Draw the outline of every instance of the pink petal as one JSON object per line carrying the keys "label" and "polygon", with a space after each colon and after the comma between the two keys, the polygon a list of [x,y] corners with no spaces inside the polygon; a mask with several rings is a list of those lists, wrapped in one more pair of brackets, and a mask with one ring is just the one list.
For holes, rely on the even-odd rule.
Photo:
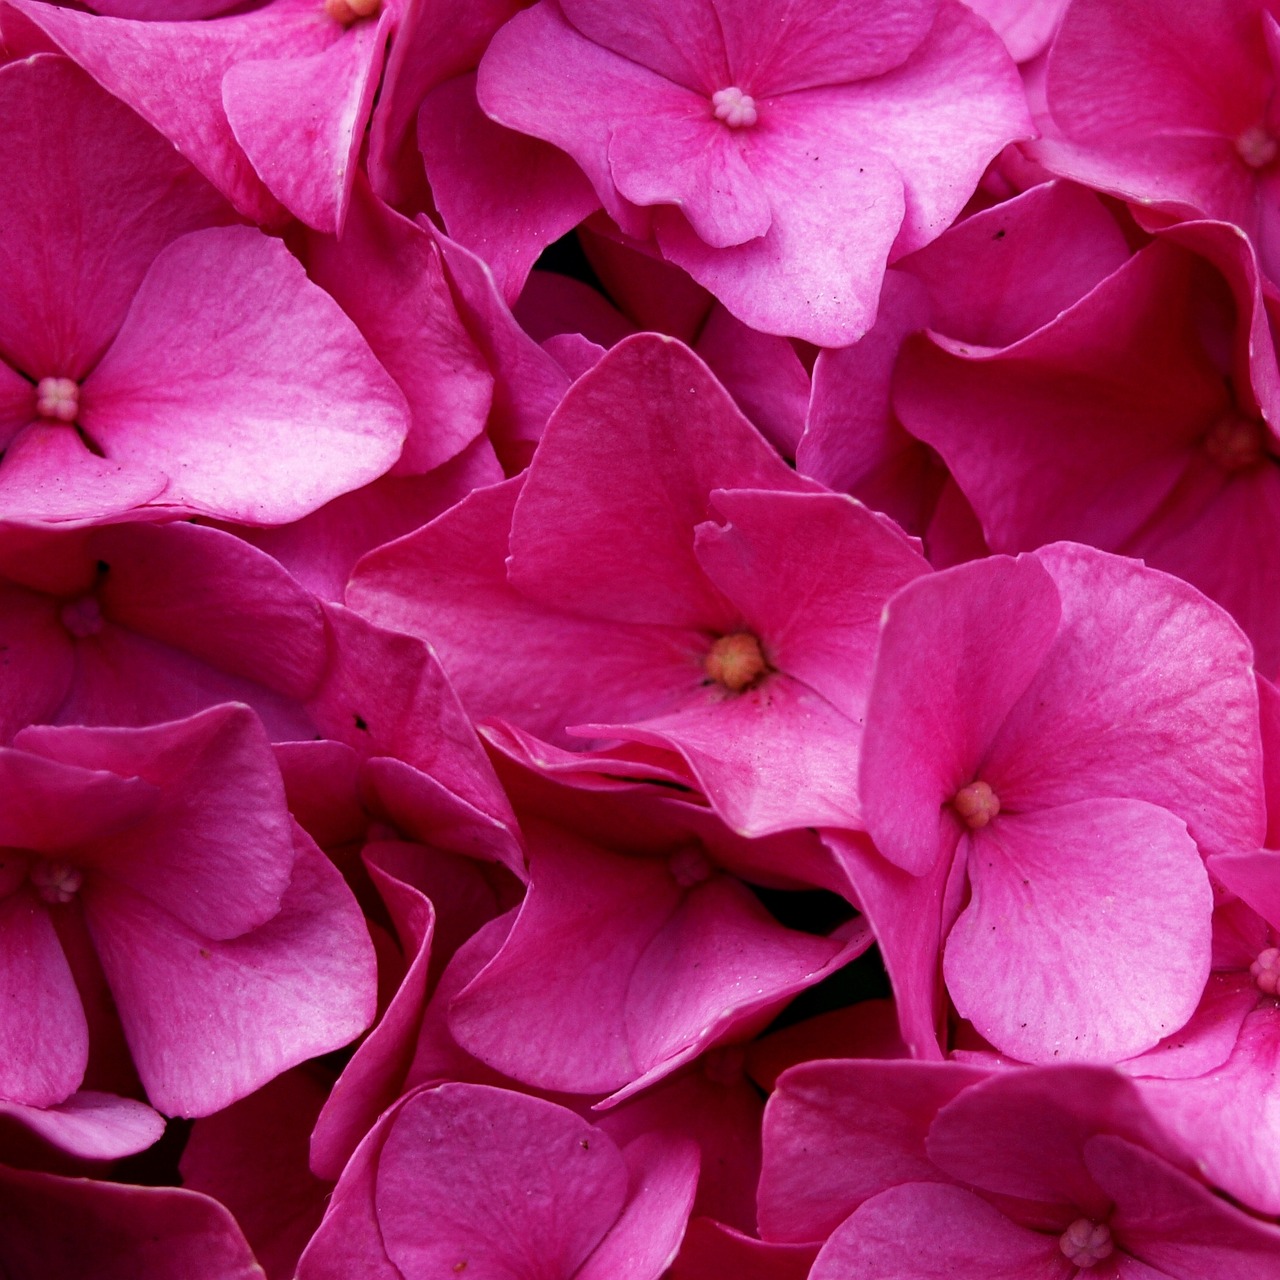
{"label": "pink petal", "polygon": [[0,996],[6,1013],[0,1027],[0,1093],[6,1101],[46,1108],[70,1098],[82,1082],[88,1062],[88,1031],[80,998],[47,908],[32,892],[21,890],[0,900]]}
{"label": "pink petal", "polygon": [[628,1171],[628,1197],[614,1225],[574,1275],[574,1280],[656,1280],[665,1275],[679,1248],[690,1213],[699,1176],[699,1158],[697,1146],[685,1138],[657,1134],[638,1137],[621,1151]]}
{"label": "pink petal", "polygon": [[[112,340],[153,257],[166,243],[196,228],[227,220],[230,212],[221,198],[174,151],[171,145],[64,59],[44,57],[5,67],[0,74],[0,115],[10,123],[0,139],[6,233],[0,245],[0,355],[36,380],[47,375],[80,379],[92,368]],[[57,22],[66,11],[39,4],[31,16]],[[76,13],[73,20],[95,21]]]}
{"label": "pink petal", "polygon": [[[499,290],[513,304],[540,253],[599,207],[599,200],[580,169],[561,151],[541,141],[499,126],[482,113],[477,103],[475,75],[463,75],[439,85],[426,98],[418,115],[417,136],[435,203],[452,238],[484,258],[493,271]],[[515,190],[522,194],[517,204],[510,197]]]}
{"label": "pink petal", "polygon": [[7,741],[20,729],[29,723],[50,719],[61,703],[72,680],[74,669],[74,647],[71,638],[59,621],[57,604],[47,596],[30,591],[8,581],[0,584],[0,643],[7,658],[10,678],[0,685],[0,741]]}
{"label": "pink petal", "polygon": [[1058,629],[1059,607],[1052,580],[1036,561],[993,558],[922,578],[906,586],[888,606],[868,702],[860,781],[864,821],[879,850],[891,862],[917,875],[926,871],[948,845],[953,846],[960,826],[945,805],[960,789],[973,781],[1002,722],[1035,678]]}
{"label": "pink petal", "polygon": [[493,396],[494,377],[455,308],[438,248],[421,228],[379,202],[362,177],[357,178],[341,240],[315,235],[308,236],[305,258],[312,279],[330,293],[357,325],[376,356],[407,397],[412,418],[409,434],[393,474],[429,472],[458,454],[483,431]]}
{"label": "pink petal", "polygon": [[136,892],[208,938],[233,938],[269,920],[278,910],[294,865],[294,843],[277,766],[259,721],[247,708],[230,703],[181,721],[144,728],[30,727],[18,735],[15,744],[58,761],[146,781],[157,795],[145,814],[75,850],[74,860],[94,869],[93,887],[103,878]]}
{"label": "pink petal", "polygon": [[245,1096],[296,1063],[346,1044],[368,1025],[374,1014],[374,959],[363,919],[340,874],[299,829],[294,874],[278,915],[256,930],[224,943],[205,938],[127,888],[98,888],[90,912],[90,927],[117,1004],[134,1059],[151,1102],[167,1114],[207,1115]]}
{"label": "pink petal", "polygon": [[899,1183],[946,1180],[925,1155],[925,1138],[939,1109],[988,1074],[980,1069],[956,1063],[837,1061],[806,1063],[782,1074],[766,1110],[764,1126],[764,1159],[759,1196],[761,1235],[769,1240],[793,1241],[824,1240],[857,1206]]}
{"label": "pink petal", "polygon": [[[130,1099],[82,1089],[54,1106],[40,1108],[0,1102],[0,1116],[47,1142],[50,1146],[79,1160],[114,1160],[144,1151],[159,1140],[165,1129],[164,1119],[143,1103]],[[11,1144],[6,1140],[6,1152]]]}
{"label": "pink petal", "polygon": [[705,1217],[695,1217],[690,1222],[672,1271],[673,1280],[717,1280],[726,1275],[732,1275],[738,1280],[806,1280],[817,1251],[816,1246],[781,1244],[761,1242]]}
{"label": "pink petal", "polygon": [[277,2],[255,12],[204,22],[145,22],[95,16],[20,0],[13,5],[33,21],[108,91],[126,103],[174,144],[241,212],[259,224],[280,225],[284,211],[258,177],[236,139],[223,109],[222,84],[225,73],[241,59],[295,57],[316,53],[341,37],[341,28],[304,0]]}
{"label": "pink petal", "polygon": [[[756,433],[703,363],[681,344],[650,334],[624,339],[574,385],[549,423],[512,521],[510,579],[518,589],[547,604],[616,621],[703,628],[733,622],[719,594],[707,584],[693,556],[693,527],[713,515],[708,497],[715,488],[808,489]],[[554,541],[544,536],[551,523],[558,531]],[[600,538],[600,529],[613,530],[614,537]]]}
{"label": "pink petal", "polygon": [[162,503],[175,511],[198,511],[252,523],[282,523],[380,475],[396,460],[407,426],[403,396],[372,357],[359,334],[331,300],[307,281],[299,265],[280,244],[248,228],[227,228],[192,234],[160,253],[143,283],[116,342],[85,385],[84,427],[112,459],[161,467],[171,479]]}
{"label": "pink petal", "polygon": [[1116,1136],[1100,1135],[1085,1143],[1085,1160],[1092,1175],[1117,1204],[1111,1225],[1127,1252],[1148,1263],[1161,1274],[1195,1277],[1199,1280],[1234,1280],[1244,1274],[1262,1280],[1280,1278],[1280,1229],[1270,1223],[1259,1222],[1213,1194],[1200,1183],[1141,1148]]}
{"label": "pink petal", "polygon": [[0,1168],[0,1263],[14,1276],[39,1276],[43,1280],[166,1280],[261,1280],[262,1273],[233,1218],[218,1202],[179,1188],[133,1186]]}
{"label": "pink petal", "polygon": [[[358,154],[377,84],[390,23],[389,11],[375,22],[359,22],[326,48],[303,56],[243,59],[228,67],[222,82],[222,102],[234,137],[265,184],[289,211],[316,230],[341,235],[357,166]],[[305,128],[305,148],[299,145],[299,127]]]}
{"label": "pink petal", "polygon": [[1183,823],[1163,810],[1139,801],[1097,799],[1036,812],[1003,813],[974,836],[968,864],[972,899],[947,938],[943,973],[957,1009],[1002,1053],[1027,1062],[1117,1061],[1149,1049],[1192,1017],[1209,974],[1212,896],[1201,858]]}
{"label": "pink petal", "polygon": [[606,1136],[569,1111],[539,1099],[477,1085],[453,1084],[411,1098],[390,1123],[378,1168],[376,1190],[377,1216],[389,1259],[407,1275],[451,1274],[459,1261],[482,1273],[518,1275],[532,1267],[552,1275],[572,1276],[617,1217],[628,1197],[628,1172],[621,1156]]}
{"label": "pink petal", "polygon": [[1057,1236],[1022,1227],[965,1188],[908,1182],[889,1189],[865,1204],[834,1232],[817,1257],[810,1280],[1067,1280],[1080,1273],[1060,1250]]}
{"label": "pink petal", "polygon": [[988,769],[1001,779],[996,791],[1014,808],[1063,804],[1107,795],[1148,800],[1182,818],[1204,853],[1258,848],[1265,829],[1256,690],[1248,642],[1227,615],[1189,586],[1132,561],[1069,543],[1037,551],[1036,557],[1054,577],[1062,603],[1062,625],[1053,650],[992,744]]}

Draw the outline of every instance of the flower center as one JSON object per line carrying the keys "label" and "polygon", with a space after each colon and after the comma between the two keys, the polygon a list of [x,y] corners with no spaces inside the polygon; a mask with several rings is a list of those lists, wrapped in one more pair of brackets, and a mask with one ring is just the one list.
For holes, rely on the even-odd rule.
{"label": "flower center", "polygon": [[60,611],[60,620],[68,632],[79,639],[100,633],[103,626],[103,618],[98,598],[93,595],[86,595],[63,605]]}
{"label": "flower center", "polygon": [[346,27],[362,19],[376,16],[381,8],[382,0],[324,0],[323,8],[327,16]]}
{"label": "flower center", "polygon": [[733,692],[741,692],[761,677],[769,669],[758,639],[750,632],[736,632],[719,638],[712,645],[705,660],[705,671],[711,679]]}
{"label": "flower center", "polygon": [[1267,455],[1267,435],[1265,426],[1258,420],[1226,416],[1216,422],[1205,437],[1204,447],[1210,458],[1225,470],[1231,472],[1254,466]]}
{"label": "flower center", "polygon": [[1080,1218],[1071,1224],[1062,1235],[1059,1242],[1060,1250],[1071,1263],[1080,1268],[1089,1268],[1106,1259],[1113,1251],[1113,1243],[1109,1227],[1104,1223],[1096,1223],[1086,1218]]}
{"label": "flower center", "polygon": [[953,807],[965,823],[972,829],[976,830],[986,826],[1000,811],[1001,805],[998,797],[989,784],[980,779],[958,790],[952,801]]}
{"label": "flower center", "polygon": [[1247,166],[1256,169],[1263,168],[1272,162],[1280,149],[1274,136],[1263,125],[1256,125],[1244,130],[1235,140],[1236,150]]}
{"label": "flower center", "polygon": [[30,866],[29,877],[39,896],[45,901],[52,904],[68,903],[81,887],[84,874],[78,869],[65,862],[38,859]]}
{"label": "flower center", "polygon": [[716,91],[711,98],[715,118],[731,128],[741,128],[754,126],[759,118],[755,100],[736,86],[730,86]]}
{"label": "flower center", "polygon": [[79,384],[72,379],[61,377],[44,377],[38,383],[36,389],[37,411],[41,417],[68,423],[74,422],[79,415]]}
{"label": "flower center", "polygon": [[690,888],[706,881],[714,874],[714,865],[703,851],[695,846],[688,846],[671,855],[668,861],[669,872],[682,888]]}
{"label": "flower center", "polygon": [[1250,972],[1257,986],[1264,994],[1274,996],[1280,988],[1280,948],[1271,947],[1261,951],[1250,967]]}

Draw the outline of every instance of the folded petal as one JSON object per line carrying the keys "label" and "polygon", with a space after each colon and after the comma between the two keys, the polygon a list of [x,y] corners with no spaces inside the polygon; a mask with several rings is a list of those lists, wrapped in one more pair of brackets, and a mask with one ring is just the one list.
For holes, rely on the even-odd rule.
{"label": "folded petal", "polygon": [[157,256],[112,347],[85,385],[82,422],[109,459],[159,469],[170,478],[162,503],[169,510],[217,515],[255,525],[292,520],[384,473],[397,458],[408,424],[403,395],[370,353],[358,331],[328,296],[312,285],[283,245],[247,227],[203,231],[183,238]]}

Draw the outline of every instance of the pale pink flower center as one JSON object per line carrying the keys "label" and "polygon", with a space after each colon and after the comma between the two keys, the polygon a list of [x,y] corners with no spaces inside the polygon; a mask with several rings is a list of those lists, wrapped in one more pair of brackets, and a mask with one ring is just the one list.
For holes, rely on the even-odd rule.
{"label": "pale pink flower center", "polygon": [[375,16],[380,11],[382,0],[324,0],[323,10],[329,17],[345,26],[365,18]]}
{"label": "pale pink flower center", "polygon": [[63,626],[74,636],[82,638],[97,634],[103,629],[103,618],[99,602],[96,596],[88,595],[62,605],[59,616]]}
{"label": "pale pink flower center", "polygon": [[708,880],[714,872],[714,865],[702,850],[695,846],[690,846],[678,851],[669,858],[668,865],[671,875],[681,887],[690,888]]}
{"label": "pale pink flower center", "polygon": [[980,779],[958,790],[952,802],[953,807],[965,823],[972,829],[979,829],[986,826],[1000,811],[1000,800],[989,784]]}
{"label": "pale pink flower center", "polygon": [[32,864],[29,873],[30,880],[41,898],[50,904],[63,904],[70,901],[81,887],[83,880],[83,873],[68,863],[39,859]]}
{"label": "pale pink flower center", "polygon": [[79,415],[79,385],[72,379],[61,377],[45,377],[38,382],[36,390],[37,412],[41,417],[69,423],[74,422]]}
{"label": "pale pink flower center", "polygon": [[1205,438],[1204,447],[1211,459],[1227,471],[1235,471],[1254,466],[1267,455],[1267,434],[1265,426],[1257,420],[1228,416],[1216,421]]}
{"label": "pale pink flower center", "polygon": [[710,678],[733,692],[743,691],[765,673],[767,666],[758,638],[748,632],[738,632],[721,637],[714,642],[705,660],[705,671]]}
{"label": "pale pink flower center", "polygon": [[1255,125],[1243,131],[1235,140],[1236,149],[1245,163],[1255,169],[1265,167],[1275,159],[1280,148],[1275,137],[1262,125]]}
{"label": "pale pink flower center", "polygon": [[1072,1223],[1061,1236],[1059,1243],[1060,1250],[1071,1263],[1080,1268],[1089,1268],[1106,1259],[1113,1251],[1113,1243],[1109,1227],[1103,1223],[1096,1223],[1084,1217]]}
{"label": "pale pink flower center", "polygon": [[1250,967],[1250,972],[1258,988],[1265,994],[1275,996],[1280,985],[1280,949],[1273,947],[1261,951]]}
{"label": "pale pink flower center", "polygon": [[754,126],[758,119],[758,112],[754,98],[746,94],[736,86],[730,86],[716,91],[711,98],[715,117],[730,128],[740,128]]}

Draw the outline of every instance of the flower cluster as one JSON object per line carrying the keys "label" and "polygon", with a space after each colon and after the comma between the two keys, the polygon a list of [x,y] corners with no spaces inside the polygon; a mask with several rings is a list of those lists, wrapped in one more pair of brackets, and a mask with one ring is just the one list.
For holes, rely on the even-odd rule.
{"label": "flower cluster", "polygon": [[1280,0],[87,0],[0,0],[0,1274],[37,1280],[990,1280],[1280,1280],[1280,567]]}

